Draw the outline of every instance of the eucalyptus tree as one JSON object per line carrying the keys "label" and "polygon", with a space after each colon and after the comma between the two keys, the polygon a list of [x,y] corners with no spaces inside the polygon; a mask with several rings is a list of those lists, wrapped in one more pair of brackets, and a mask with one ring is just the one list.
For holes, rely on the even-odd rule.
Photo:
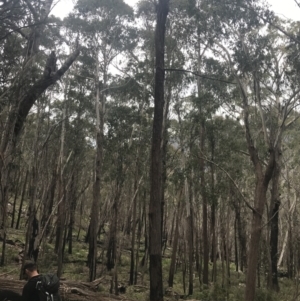
{"label": "eucalyptus tree", "polygon": [[[26,1],[14,1],[6,2],[1,5],[1,13],[5,21],[1,25],[1,30],[4,34],[1,38],[1,50],[7,59],[3,63],[11,62],[11,65],[6,65],[6,70],[3,74],[4,78],[4,82],[1,86],[1,112],[2,130],[0,151],[1,155],[0,167],[1,179],[1,226],[5,233],[6,216],[8,197],[8,180],[10,171],[9,169],[14,156],[14,151],[25,122],[30,110],[41,95],[59,80],[70,67],[79,54],[78,46],[71,55],[57,68],[55,51],[56,45],[49,43],[45,38],[44,34],[50,22],[56,23],[58,21],[49,17],[53,1],[51,0],[41,2],[28,0]],[[12,53],[14,57],[8,53],[7,45],[13,45],[17,51]],[[45,52],[41,53],[39,50],[40,46],[44,46]]]}
{"label": "eucalyptus tree", "polygon": [[121,0],[107,1],[101,1],[79,0],[75,7],[75,13],[70,16],[70,20],[73,24],[73,28],[77,28],[86,44],[86,51],[87,55],[93,62],[93,67],[92,77],[94,81],[96,120],[95,124],[96,130],[96,148],[95,177],[93,189],[93,203],[91,211],[91,217],[89,235],[89,254],[88,259],[90,271],[89,279],[94,280],[96,276],[97,242],[97,236],[99,220],[100,198],[100,187],[103,159],[103,150],[105,108],[108,87],[110,81],[109,68],[118,55],[131,45],[132,41],[130,36],[131,32],[130,27],[128,24],[133,15],[132,9]]}
{"label": "eucalyptus tree", "polygon": [[[285,60],[285,54],[280,46],[282,37],[275,36],[270,32],[262,30],[263,26],[253,13],[253,9],[260,9],[254,7],[245,14],[243,10],[239,10],[242,14],[240,21],[229,27],[232,33],[232,41],[230,45],[225,43],[218,43],[218,48],[227,62],[235,79],[237,87],[241,94],[239,105],[243,113],[243,119],[246,135],[248,150],[254,169],[256,180],[254,198],[254,206],[250,205],[253,216],[251,228],[251,235],[248,256],[248,265],[245,297],[247,301],[253,300],[255,295],[256,270],[259,254],[257,246],[260,242],[264,210],[267,200],[267,194],[269,183],[273,179],[275,186],[279,172],[275,172],[281,165],[281,144],[285,129],[290,125],[289,117],[292,108],[297,104],[299,91],[288,77],[288,70]],[[261,134],[255,135],[255,127],[260,126]],[[255,117],[259,118],[259,124],[254,124]],[[278,192],[273,189],[273,193],[278,199]],[[276,202],[272,202],[274,207],[276,213]]]}
{"label": "eucalyptus tree", "polygon": [[149,245],[150,267],[150,301],[158,301],[163,300],[162,264],[162,231],[161,227],[162,223],[162,208],[161,204],[162,198],[162,155],[161,151],[163,118],[164,100],[164,81],[165,75],[164,66],[165,40],[166,22],[169,9],[169,0],[159,0],[157,7],[157,15],[155,35],[155,80],[154,103],[154,110],[151,155],[150,182],[149,226]]}

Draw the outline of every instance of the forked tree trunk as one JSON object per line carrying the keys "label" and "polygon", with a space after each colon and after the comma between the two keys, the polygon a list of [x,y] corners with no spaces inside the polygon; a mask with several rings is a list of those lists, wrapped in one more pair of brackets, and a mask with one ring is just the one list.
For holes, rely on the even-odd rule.
{"label": "forked tree trunk", "polygon": [[[256,147],[253,140],[250,128],[249,113],[249,104],[248,95],[244,86],[238,77],[236,77],[240,90],[242,98],[244,111],[243,112],[246,138],[247,145],[249,153],[255,172],[255,176],[256,180],[254,198],[254,205],[251,209],[253,214],[251,226],[251,235],[249,243],[248,260],[248,269],[246,278],[245,297],[245,301],[253,301],[255,297],[256,271],[258,265],[259,255],[259,248],[263,222],[263,214],[267,199],[266,200],[266,195],[271,178],[275,167],[276,159],[275,152],[278,151],[278,145],[273,145],[267,136],[267,132],[261,106],[260,84],[255,73],[254,76],[254,80],[255,94],[261,116],[261,118],[265,140],[265,146],[269,153],[269,157],[265,169],[261,161]],[[281,139],[281,133],[279,130],[277,139]],[[230,56],[227,51],[228,58]]]}
{"label": "forked tree trunk", "polygon": [[169,7],[169,0],[159,0],[157,7],[157,21],[155,35],[156,63],[155,78],[155,93],[154,102],[155,100],[152,138],[151,163],[150,177],[151,181],[149,212],[149,245],[150,267],[150,301],[159,301],[163,300],[162,264],[162,148],[163,113],[164,105],[164,77],[165,79],[164,62],[165,34],[166,23]]}
{"label": "forked tree trunk", "polygon": [[262,218],[266,201],[266,195],[268,187],[269,180],[264,177],[259,177],[257,180],[255,193],[254,200],[255,205],[252,218],[251,229],[251,235],[249,243],[248,260],[248,267],[246,281],[245,297],[245,301],[253,301],[255,297],[256,278],[256,274],[259,257],[259,248],[261,236],[262,228]]}

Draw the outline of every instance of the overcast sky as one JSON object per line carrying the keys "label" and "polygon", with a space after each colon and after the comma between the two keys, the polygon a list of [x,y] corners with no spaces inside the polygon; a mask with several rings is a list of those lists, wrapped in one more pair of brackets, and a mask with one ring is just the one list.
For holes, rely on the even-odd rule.
{"label": "overcast sky", "polygon": [[[282,16],[296,20],[300,20],[300,8],[295,4],[295,0],[266,0],[272,6],[274,11]],[[74,0],[60,0],[57,4],[53,10],[53,13],[58,16],[62,18],[68,14],[71,10],[73,6]],[[138,1],[139,0],[124,0],[128,5],[134,6]]]}

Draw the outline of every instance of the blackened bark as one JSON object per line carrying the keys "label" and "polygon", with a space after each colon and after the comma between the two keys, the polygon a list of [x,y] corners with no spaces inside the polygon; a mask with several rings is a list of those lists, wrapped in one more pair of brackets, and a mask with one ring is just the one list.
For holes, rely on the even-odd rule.
{"label": "blackened bark", "polygon": [[[211,262],[213,263],[212,272],[212,282],[218,281],[217,280],[217,275],[216,254],[216,250],[217,246],[216,239],[216,206],[217,201],[215,195],[215,181],[214,164],[210,164],[211,176],[211,200],[212,198],[211,205]],[[211,151],[211,161],[214,162],[215,158],[215,143],[214,134],[213,131],[210,137]]]}
{"label": "blackened bark", "polygon": [[[203,245],[202,243],[203,257],[203,284],[208,285],[209,279],[209,272],[208,268],[209,262],[209,256],[208,233],[208,210],[206,188],[204,170],[204,160],[201,156],[199,164],[200,176],[200,181],[202,201],[202,237]],[[200,137],[201,144],[200,146],[202,155],[204,152],[205,131],[205,127],[204,120],[201,124],[201,128]]]}
{"label": "blackened bark", "polygon": [[170,267],[169,272],[168,285],[169,287],[173,287],[174,276],[175,272],[175,266],[176,262],[177,252],[179,237],[179,226],[181,219],[182,211],[182,205],[181,207],[182,202],[181,198],[183,189],[181,189],[180,192],[179,196],[178,203],[176,218],[175,231],[173,239],[172,251]]}
{"label": "blackened bark", "polygon": [[134,184],[134,190],[133,205],[132,224],[132,229],[131,246],[131,250],[130,275],[129,284],[132,285],[134,284],[135,258],[134,259],[135,253],[135,244],[136,224],[136,219],[137,199],[137,195],[135,192],[137,189],[137,169],[136,172]]}
{"label": "blackened bark", "polygon": [[37,262],[39,251],[39,249],[36,243],[36,241],[39,231],[39,224],[35,214],[34,214],[31,225],[31,234],[29,242],[28,255],[27,253],[28,258],[35,260],[33,261],[36,262]]}
{"label": "blackened bark", "polygon": [[72,245],[73,239],[73,233],[75,221],[75,212],[77,203],[77,199],[75,193],[75,189],[77,181],[77,176],[75,180],[75,177],[73,173],[72,175],[70,189],[69,199],[70,209],[70,217],[68,229],[68,253],[71,254],[72,254],[73,244]]}
{"label": "blackened bark", "polygon": [[[101,100],[100,97],[99,68],[98,53],[95,54],[96,62],[95,80],[96,92],[95,106],[96,112],[96,147],[95,170],[95,177],[93,187],[93,201],[91,211],[91,217],[89,227],[88,235],[87,235],[89,243],[88,261],[89,271],[89,280],[92,281],[96,279],[97,257],[97,237],[99,226],[100,197],[101,181],[102,164],[103,156],[103,144],[104,136],[103,138],[104,118],[104,110],[105,96],[101,93]],[[104,85],[106,85],[106,76],[104,72]]]}
{"label": "blackened bark", "polygon": [[279,194],[279,187],[280,183],[279,182],[281,170],[280,157],[281,150],[279,148],[276,152],[276,165],[272,177],[271,201],[270,224],[271,229],[270,236],[270,249],[271,267],[269,280],[268,287],[275,291],[279,293],[279,286],[277,274],[278,250],[278,241],[279,229],[278,225],[279,219],[279,209],[280,205]]}
{"label": "blackened bark", "polygon": [[52,74],[43,75],[35,84],[31,86],[29,90],[23,95],[19,101],[19,106],[16,115],[16,120],[14,126],[14,138],[18,137],[29,112],[35,102],[49,87],[57,82],[64,74],[70,67],[77,58],[80,52],[79,48],[72,53],[64,63],[59,70]]}
{"label": "blackened bark", "polygon": [[193,204],[192,199],[193,201],[193,196],[192,183],[190,178],[189,180],[189,196],[188,194],[189,202],[189,210],[187,218],[188,232],[187,234],[188,238],[188,249],[189,255],[188,253],[189,261],[189,284],[188,295],[193,295],[193,285],[194,259],[194,221],[193,212],[194,212],[193,208]]}
{"label": "blackened bark", "polygon": [[278,221],[279,213],[280,201],[276,200],[272,211],[271,230],[270,238],[271,266],[272,283],[271,287],[272,289],[278,292],[279,290],[279,286],[277,274],[277,270],[278,252],[278,232],[279,234]]}
{"label": "blackened bark", "polygon": [[[57,182],[57,164],[55,164],[52,171],[52,175],[49,187],[47,188],[47,192],[45,200],[44,210],[42,218],[41,223],[42,228],[45,233],[46,237],[50,234],[51,230],[51,221],[47,219],[51,219],[52,212],[53,208],[55,194]],[[45,229],[43,228],[46,227]]]}
{"label": "blackened bark", "polygon": [[235,200],[237,201],[233,201],[233,204],[235,212],[236,224],[238,240],[239,244],[240,254],[240,270],[243,271],[247,266],[247,250],[246,246],[247,244],[246,240],[245,225],[241,217],[241,210],[240,205],[241,205],[239,200]]}
{"label": "blackened bark", "polygon": [[239,254],[238,250],[237,233],[237,221],[235,217],[234,228],[234,244],[235,256],[235,260],[236,272],[240,271],[239,270]]}
{"label": "blackened bark", "polygon": [[97,143],[96,165],[95,168],[96,168],[95,179],[93,187],[93,201],[91,213],[91,219],[89,227],[89,231],[88,235],[89,245],[88,261],[89,269],[89,280],[92,281],[96,279],[97,252],[97,237],[99,218],[99,212],[100,190],[100,179],[101,175],[102,157],[102,133],[98,132],[96,137]]}
{"label": "blackened bark", "polygon": [[19,228],[21,217],[23,206],[24,199],[25,195],[27,182],[29,172],[27,169],[26,173],[22,189],[22,191],[20,203],[18,215],[16,225],[16,229],[20,229]]}
{"label": "blackened bark", "polygon": [[21,172],[18,172],[18,176],[16,181],[15,182],[15,195],[13,205],[12,217],[11,222],[11,228],[15,227],[14,226],[16,210],[17,197],[19,193],[19,190],[21,186],[20,184]]}
{"label": "blackened bark", "polygon": [[165,76],[164,67],[164,58],[165,38],[166,22],[169,9],[169,0],[159,0],[157,7],[157,21],[155,35],[156,63],[155,78],[155,100],[152,140],[151,161],[151,169],[150,173],[151,185],[149,211],[149,245],[150,267],[150,301],[163,301],[162,265],[162,182],[162,151],[161,147],[162,143],[163,118],[164,100],[164,80]]}
{"label": "blackened bark", "polygon": [[59,185],[60,186],[59,191],[59,196],[58,215],[56,233],[56,249],[58,257],[57,260],[57,274],[59,278],[61,276],[63,272],[62,268],[63,268],[64,246],[65,229],[67,217],[66,206],[66,191],[65,182],[63,178],[63,176],[60,170],[59,174],[61,179]]}

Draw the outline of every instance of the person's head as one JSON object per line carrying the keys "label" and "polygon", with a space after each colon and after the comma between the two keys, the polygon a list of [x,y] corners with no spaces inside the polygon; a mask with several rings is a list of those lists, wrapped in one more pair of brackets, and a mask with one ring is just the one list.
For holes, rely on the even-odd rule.
{"label": "person's head", "polygon": [[36,263],[32,261],[27,261],[29,262],[26,262],[23,269],[23,273],[26,279],[27,278],[29,279],[35,276],[39,275]]}

